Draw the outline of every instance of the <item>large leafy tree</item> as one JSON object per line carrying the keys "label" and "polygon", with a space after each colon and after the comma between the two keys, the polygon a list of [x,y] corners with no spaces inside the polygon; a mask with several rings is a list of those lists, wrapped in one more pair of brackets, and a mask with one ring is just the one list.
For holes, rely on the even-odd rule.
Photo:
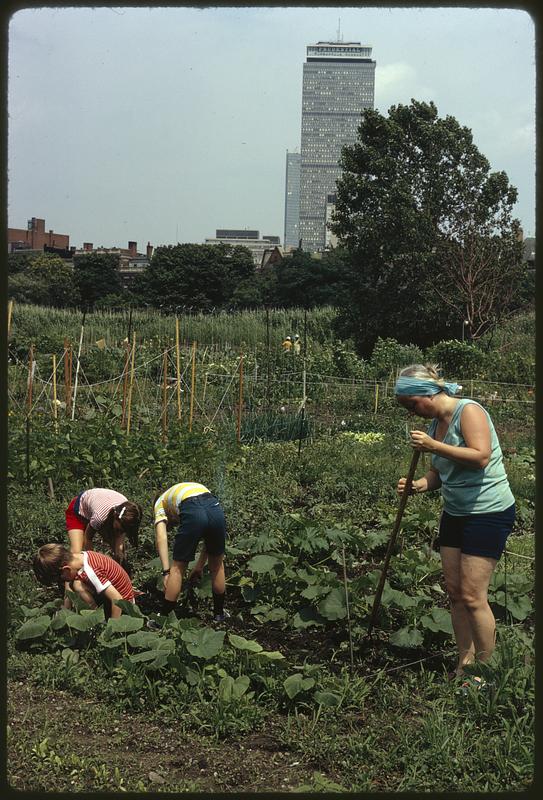
{"label": "large leafy tree", "polygon": [[270,304],[282,307],[294,307],[309,308],[326,305],[337,305],[345,291],[345,265],[348,255],[342,249],[336,249],[323,253],[321,257],[316,258],[306,251],[297,249],[273,266],[263,270],[263,277],[268,276],[267,293],[263,291],[266,301]]}
{"label": "large leafy tree", "polygon": [[511,211],[518,195],[504,172],[491,172],[489,162],[477,149],[469,128],[461,126],[453,116],[439,118],[436,105],[412,100],[410,105],[391,106],[387,118],[376,110],[366,109],[358,130],[358,141],[343,149],[341,161],[343,173],[337,184],[337,201],[332,228],[352,257],[347,269],[351,292],[348,302],[341,304],[341,330],[355,338],[362,353],[369,353],[379,335],[425,346],[441,339],[458,335],[464,319],[472,336],[478,336],[496,324],[511,305],[522,276],[520,228]]}
{"label": "large leafy tree", "polygon": [[31,257],[24,257],[9,258],[9,273],[8,289],[9,297],[21,303],[30,303],[60,307],[67,307],[77,302],[77,293],[74,285],[73,270],[72,265],[59,257],[44,254]]}
{"label": "large leafy tree", "polygon": [[254,275],[255,268],[250,251],[243,247],[234,247],[227,245],[211,245],[180,244],[173,246],[164,246],[156,249],[148,269],[135,284],[134,291],[140,298],[153,305],[173,308],[177,306],[187,306],[199,311],[208,311],[214,308],[223,308],[228,306],[236,290]]}
{"label": "large leafy tree", "polygon": [[113,253],[100,253],[89,252],[74,257],[74,276],[75,284],[79,293],[79,303],[85,307],[92,307],[99,301],[108,296],[118,296],[120,305],[123,301],[123,293],[122,280],[119,271],[119,256]]}

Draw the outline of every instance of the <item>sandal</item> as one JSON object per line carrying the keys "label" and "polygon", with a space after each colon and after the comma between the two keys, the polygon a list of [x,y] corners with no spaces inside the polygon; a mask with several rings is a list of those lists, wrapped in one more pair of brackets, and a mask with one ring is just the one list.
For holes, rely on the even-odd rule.
{"label": "sandal", "polygon": [[463,682],[458,692],[464,694],[468,694],[470,690],[474,690],[478,691],[487,688],[488,684],[484,679],[478,676],[468,676]]}

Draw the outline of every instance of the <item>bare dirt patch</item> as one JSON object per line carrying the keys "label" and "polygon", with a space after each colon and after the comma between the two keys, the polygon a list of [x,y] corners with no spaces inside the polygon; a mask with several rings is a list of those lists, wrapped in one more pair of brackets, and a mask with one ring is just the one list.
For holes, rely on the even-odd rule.
{"label": "bare dirt patch", "polygon": [[[7,772],[11,787],[19,790],[72,791],[69,769],[57,771],[54,776],[51,769],[36,769],[37,755],[31,751],[47,738],[49,747],[68,763],[72,754],[89,763],[105,765],[111,772],[117,767],[128,785],[133,786],[140,780],[149,791],[170,791],[188,783],[198,792],[245,792],[286,791],[311,781],[315,767],[304,763],[299,754],[292,753],[281,737],[286,721],[278,716],[268,723],[267,730],[220,742],[194,734],[190,736],[177,730],[170,724],[161,724],[144,716],[118,712],[89,700],[79,700],[66,691],[44,691],[31,684],[12,681],[8,685],[8,716],[9,734]],[[97,789],[89,772],[87,790]]]}

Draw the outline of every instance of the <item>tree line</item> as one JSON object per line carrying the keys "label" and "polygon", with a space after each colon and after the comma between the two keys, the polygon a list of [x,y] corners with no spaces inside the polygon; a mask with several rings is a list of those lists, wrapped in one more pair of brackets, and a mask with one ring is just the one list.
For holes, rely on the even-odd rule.
{"label": "tree line", "polygon": [[146,306],[168,310],[187,309],[197,312],[250,309],[268,306],[309,308],[331,304],[338,309],[336,334],[354,339],[360,354],[370,353],[378,337],[393,337],[400,342],[424,346],[465,335],[475,340],[494,328],[506,317],[534,303],[534,276],[523,259],[520,222],[512,216],[517,194],[504,171],[491,171],[490,163],[474,144],[471,131],[450,115],[440,119],[435,104],[412,100],[410,105],[391,106],[387,116],[369,108],[363,112],[355,144],[343,148],[332,229],[341,245],[317,256],[299,249],[258,270],[248,249],[242,246],[182,244],[157,247],[148,267],[128,290],[123,290],[116,255],[91,253],[74,257],[73,267],[56,256],[9,255],[9,296],[17,301],[59,306],[107,307]]}

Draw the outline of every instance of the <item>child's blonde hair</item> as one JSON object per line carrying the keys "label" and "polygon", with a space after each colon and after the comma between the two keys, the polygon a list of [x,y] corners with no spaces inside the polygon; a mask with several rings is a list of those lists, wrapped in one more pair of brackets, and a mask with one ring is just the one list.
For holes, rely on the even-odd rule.
{"label": "child's blonde hair", "polygon": [[33,560],[33,569],[37,579],[42,584],[47,585],[51,585],[60,581],[62,568],[65,565],[70,561],[71,555],[67,548],[62,545],[55,543],[49,543],[40,547]]}

